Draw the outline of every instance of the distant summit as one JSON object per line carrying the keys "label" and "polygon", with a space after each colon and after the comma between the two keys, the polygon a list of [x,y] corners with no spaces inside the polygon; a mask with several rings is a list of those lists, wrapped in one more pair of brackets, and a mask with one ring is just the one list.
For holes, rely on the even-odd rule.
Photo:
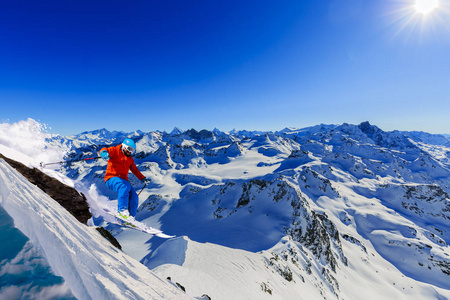
{"label": "distant summit", "polygon": [[181,128],[175,127],[174,127],[172,131],[171,130],[170,135],[179,135],[183,133],[183,130],[179,129]]}

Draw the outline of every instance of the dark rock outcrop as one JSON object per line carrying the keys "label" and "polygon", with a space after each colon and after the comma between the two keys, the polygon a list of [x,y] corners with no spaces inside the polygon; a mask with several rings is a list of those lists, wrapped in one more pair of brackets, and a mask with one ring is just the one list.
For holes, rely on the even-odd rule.
{"label": "dark rock outcrop", "polygon": [[[80,222],[84,224],[92,217],[86,198],[83,194],[74,189],[47,175],[35,168],[29,168],[21,163],[6,157],[0,154],[0,159],[4,159],[7,163],[24,176],[29,181],[38,187],[67,210],[69,212]],[[121,249],[121,247],[117,240],[106,230],[100,227],[97,230],[117,248]]]}
{"label": "dark rock outcrop", "polygon": [[47,175],[35,168],[29,168],[21,163],[5,157],[0,154],[0,158],[2,158],[10,165],[20,173],[32,183],[38,187],[67,210],[79,221],[84,224],[93,216],[90,212],[88,204],[84,195],[76,190]]}

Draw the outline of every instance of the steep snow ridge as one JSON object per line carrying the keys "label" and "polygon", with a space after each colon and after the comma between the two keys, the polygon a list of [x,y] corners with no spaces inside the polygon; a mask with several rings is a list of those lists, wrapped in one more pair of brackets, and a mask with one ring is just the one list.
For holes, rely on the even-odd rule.
{"label": "steep snow ridge", "polygon": [[81,299],[182,299],[190,298],[166,281],[159,278],[138,262],[116,249],[98,234],[95,229],[84,226],[73,218],[67,211],[20,175],[2,160],[0,160],[0,172],[1,204],[7,212],[14,220],[15,224],[30,240],[33,245],[42,251],[56,275],[62,276],[76,298]]}

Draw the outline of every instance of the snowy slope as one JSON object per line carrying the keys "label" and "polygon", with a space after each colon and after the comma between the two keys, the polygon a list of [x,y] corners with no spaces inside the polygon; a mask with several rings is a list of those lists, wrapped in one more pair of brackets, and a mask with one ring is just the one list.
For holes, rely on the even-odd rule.
{"label": "snowy slope", "polygon": [[[310,284],[314,288],[306,295],[333,295],[343,298],[358,299],[358,293],[366,292],[366,298],[382,296],[378,285],[372,286],[373,277],[380,273],[384,276],[379,285],[400,285],[401,289],[383,288],[387,296],[406,294],[417,298],[433,294],[448,297],[449,284],[449,203],[448,190],[450,175],[441,146],[428,145],[430,151],[424,151],[424,146],[399,132],[385,132],[367,123],[358,126],[346,124],[339,126],[318,126],[302,130],[286,129],[279,133],[254,133],[242,131],[234,134],[214,132],[209,133],[189,132],[159,135],[151,144],[160,143],[157,150],[139,153],[136,160],[146,176],[152,178],[153,184],[143,195],[138,217],[152,225],[156,224],[167,233],[190,236],[187,244],[202,248],[205,242],[254,252],[269,250],[283,239],[290,238],[316,265],[317,273]],[[161,242],[153,238],[139,243],[148,245],[148,250],[134,251],[134,256],[152,268]],[[193,263],[188,265],[185,278],[177,279],[188,288],[201,285],[205,291],[216,282],[193,281],[198,271]],[[123,231],[116,236],[119,240],[136,243],[136,236]],[[224,292],[225,282],[221,281],[223,285],[219,292],[209,291],[217,297],[232,296]],[[268,286],[283,278],[283,272],[264,283]],[[360,278],[360,290],[353,288],[353,281],[344,280],[348,278]],[[256,282],[245,270],[246,278],[238,278],[242,282]],[[306,283],[313,273],[299,271]],[[360,269],[367,269],[368,277],[357,275]],[[214,259],[225,256],[215,254],[208,263],[215,264]],[[149,134],[144,134],[138,141],[149,140]],[[221,266],[213,269],[212,273],[227,269]],[[233,266],[234,255],[225,265]],[[171,269],[163,264],[157,271]],[[402,289],[406,286],[412,287],[408,292]],[[198,257],[209,257],[203,253]],[[277,288],[279,295],[284,294]]]}
{"label": "snowy slope", "polygon": [[[279,132],[219,131],[174,130],[170,133],[152,132],[123,133],[100,130],[69,137],[53,136],[45,140],[55,148],[67,151],[66,159],[95,156],[102,146],[119,144],[125,137],[133,138],[139,147],[135,159],[138,167],[152,182],[142,191],[137,218],[151,226],[179,237],[168,241],[131,230],[108,226],[123,246],[124,251],[164,278],[170,276],[173,281],[182,284],[191,295],[207,294],[216,299],[450,299],[450,151],[444,138],[426,134],[409,134],[397,131],[386,132],[366,122],[359,125],[320,125],[302,129],[287,128]],[[107,190],[103,180],[106,163],[100,160],[62,165],[45,172],[69,182],[88,197],[94,217],[91,223],[108,225],[98,211],[104,203],[115,204],[116,195]],[[143,186],[130,174],[130,180],[137,190]]]}
{"label": "snowy slope", "polygon": [[256,253],[221,246],[214,244],[193,242],[185,236],[163,243],[149,260],[143,262],[160,275],[181,283],[193,294],[205,292],[213,299],[361,299],[449,299],[450,291],[433,287],[405,276],[374,251],[372,247],[362,248],[347,240],[342,243],[349,260],[348,266],[340,265],[338,273],[324,271],[322,264],[314,259],[313,253],[288,237],[281,239],[279,243],[270,249]]}
{"label": "snowy slope", "polygon": [[19,299],[75,299],[70,289],[65,282],[63,278],[54,274],[43,253],[38,247],[34,247],[30,240],[14,226],[14,221],[0,205],[0,239],[2,242],[0,245],[0,255],[1,259],[0,268],[0,299],[4,300]]}
{"label": "snowy slope", "polygon": [[20,175],[5,162],[0,159],[0,201],[7,214],[13,218],[15,226],[29,238],[32,245],[40,250],[50,266],[53,273],[64,278],[65,284],[77,299],[190,299],[185,294],[171,284],[155,275],[141,264],[115,248],[111,245],[93,228],[89,228],[75,220],[67,211]]}

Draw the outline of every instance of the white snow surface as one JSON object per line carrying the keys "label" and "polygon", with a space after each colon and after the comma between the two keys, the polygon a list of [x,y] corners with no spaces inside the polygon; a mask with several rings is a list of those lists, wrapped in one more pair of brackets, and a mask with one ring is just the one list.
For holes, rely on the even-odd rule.
{"label": "white snow surface", "polygon": [[254,253],[237,249],[232,249],[214,244],[193,242],[186,237],[179,237],[160,246],[151,259],[147,262],[147,266],[162,276],[171,277],[173,281],[181,282],[195,294],[206,293],[213,299],[299,299],[371,299],[375,300],[384,299],[449,299],[450,291],[423,284],[401,274],[397,269],[371,250],[367,254],[349,243],[344,244],[345,250],[352,262],[348,267],[341,266],[338,274],[333,274],[334,278],[339,284],[339,296],[335,294],[336,286],[325,284],[327,273],[322,273],[322,265],[311,259],[312,253],[304,249],[297,243],[292,241],[289,237],[285,237],[274,247],[265,251]]}
{"label": "white snow surface", "polygon": [[[94,156],[100,147],[117,144],[126,137],[133,138],[139,147],[135,159],[139,169],[152,182],[142,191],[137,219],[148,225],[179,237],[167,241],[134,230],[108,226],[123,247],[123,253],[113,248],[92,229],[80,224],[68,223],[66,213],[46,202],[48,197],[38,194],[35,187],[26,185],[26,180],[2,163],[0,168],[7,175],[0,177],[1,203],[19,228],[44,257],[56,256],[48,261],[55,275],[64,278],[64,282],[56,281],[54,288],[61,294],[84,295],[90,284],[74,285],[71,276],[59,270],[74,270],[80,275],[110,287],[109,297],[116,292],[116,286],[126,286],[134,298],[140,298],[149,277],[158,293],[147,299],[181,299],[171,283],[160,279],[168,277],[185,287],[189,295],[199,296],[205,294],[215,299],[450,299],[450,150],[447,137],[384,131],[365,122],[360,125],[322,125],[301,129],[287,128],[277,133],[240,131],[224,132],[203,132],[175,130],[171,133],[111,132],[103,129],[68,137],[42,135],[43,126],[30,119],[16,124],[0,124],[0,153],[31,166],[38,166],[39,160],[54,161],[50,152],[54,150],[65,159]],[[105,218],[100,212],[102,207],[115,207],[117,197],[106,188],[103,179],[106,163],[99,160],[54,167],[43,171],[85,194],[94,216],[88,224],[106,226]],[[12,129],[18,128],[42,128],[35,135],[43,139],[44,149],[39,142],[17,149]],[[56,252],[40,244],[55,240],[52,236],[60,236],[57,246],[72,254],[78,252],[88,257],[79,260],[69,255],[71,266],[64,268]],[[10,200],[24,193],[38,198],[12,205]],[[138,189],[143,188],[134,176],[130,175],[130,182]],[[13,187],[13,193],[5,192],[3,186]],[[30,220],[24,218],[24,210],[31,215]],[[32,149],[42,152],[38,158]],[[26,186],[23,192],[15,185]],[[45,210],[57,212],[55,216]],[[83,248],[73,245],[90,245]]]}
{"label": "white snow surface", "polygon": [[[31,243],[40,250],[44,255],[55,274],[64,278],[66,285],[77,299],[191,299],[188,296],[167,281],[157,276],[142,264],[115,248],[92,227],[88,227],[80,223],[68,212],[52,199],[9,166],[4,160],[0,160],[0,203],[6,211],[14,220],[15,226],[29,238]],[[38,295],[34,295],[37,300]]]}

